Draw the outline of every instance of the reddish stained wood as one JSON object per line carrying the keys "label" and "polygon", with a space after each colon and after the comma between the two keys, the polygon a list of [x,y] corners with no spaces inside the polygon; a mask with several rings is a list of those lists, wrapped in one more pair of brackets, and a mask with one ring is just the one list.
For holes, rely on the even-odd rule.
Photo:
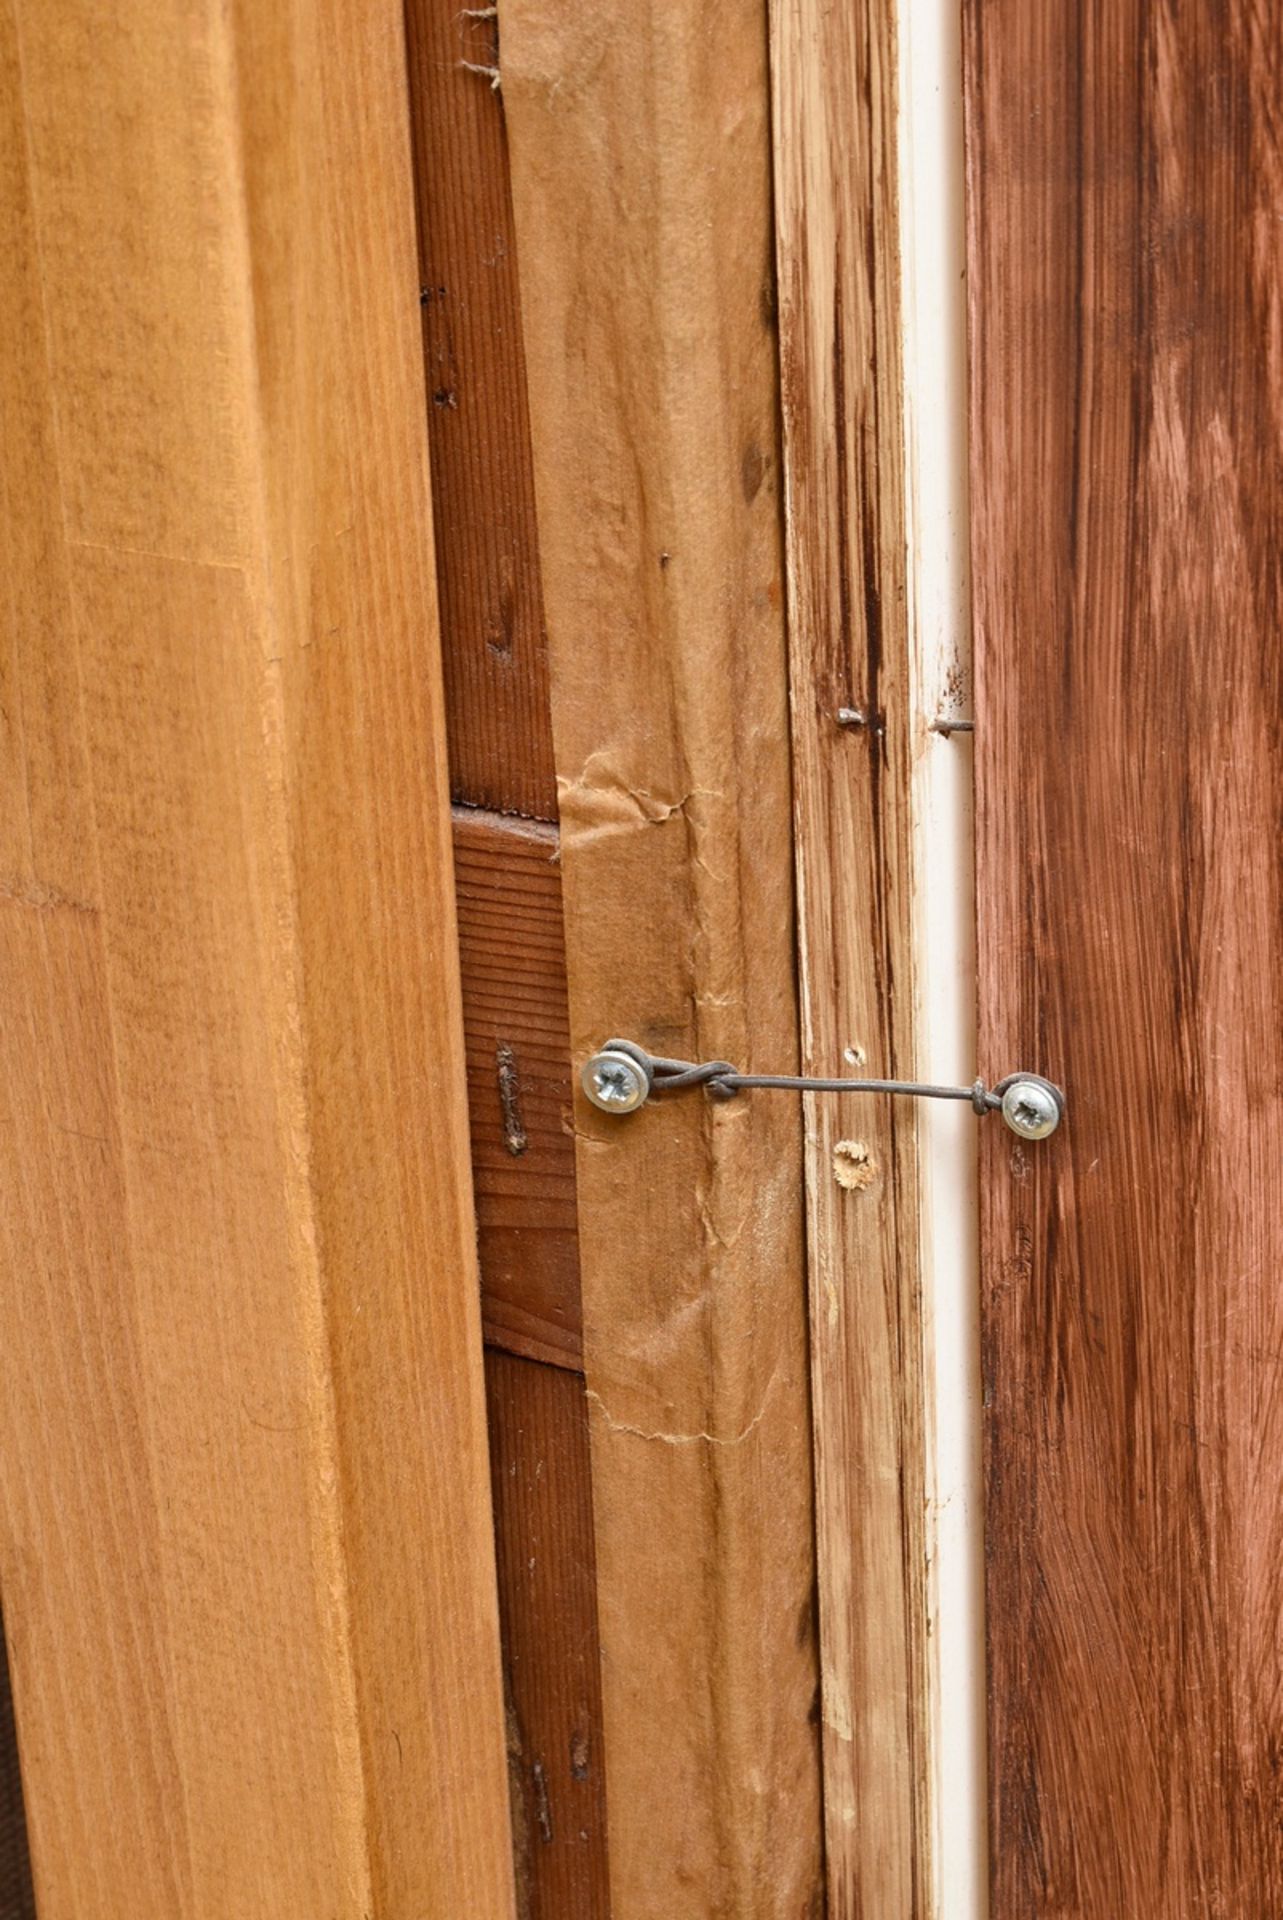
{"label": "reddish stained wood", "polygon": [[606,1869],[606,1805],[601,1730],[601,1683],[592,1546],[593,1526],[587,1414],[583,1382],[578,1375],[491,1350],[487,1359],[497,1544],[509,1691],[509,1749],[520,1884],[530,1892],[522,1920],[603,1920],[610,1909]]}
{"label": "reddish stained wood", "polygon": [[497,22],[463,13],[454,0],[407,0],[406,19],[418,214],[430,448],[436,485],[435,515],[452,786],[457,801],[554,820],[558,810],[548,710],[548,676],[527,416],[527,398],[504,124],[500,98],[471,66],[494,67]]}
{"label": "reddish stained wood", "polygon": [[487,1341],[564,1366],[578,1364],[582,1350],[570,1058],[557,832],[550,826],[460,809],[455,813],[455,862],[463,977],[473,1164],[481,1260],[483,1319]]}
{"label": "reddish stained wood", "polygon": [[982,1060],[1041,1067],[1068,1085],[1069,1127],[1049,1147],[1026,1149],[986,1126],[983,1148],[994,1920],[1263,1915],[1283,1911],[1283,1671],[1278,1623],[1283,1602],[1283,1320],[1279,1034],[1283,1000],[1283,878],[1279,875],[1283,499],[1282,8],[1187,4],[1033,7],[1020,0],[970,0],[967,11]]}

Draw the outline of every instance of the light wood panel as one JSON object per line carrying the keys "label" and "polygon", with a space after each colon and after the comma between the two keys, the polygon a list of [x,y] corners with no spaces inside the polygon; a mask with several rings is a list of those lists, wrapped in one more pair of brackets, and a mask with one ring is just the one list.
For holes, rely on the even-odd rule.
{"label": "light wood panel", "polygon": [[[833,11],[816,0],[773,0],[772,43],[776,201],[804,1071],[912,1078],[915,1073],[910,789],[914,754],[926,744],[910,688],[897,181],[897,9],[891,0]],[[923,1369],[915,1110],[908,1104],[828,1097],[807,1101],[807,1195],[829,1913],[903,1920],[930,1912]],[[843,1141],[860,1148],[862,1177],[853,1185],[834,1156]]]}
{"label": "light wood panel", "polygon": [[[773,323],[766,16],[756,0],[644,4],[626,11],[516,0],[504,6],[499,62],[509,130],[560,795],[571,1034],[577,1060],[613,1031],[633,1035],[658,1051],[780,1065],[796,1057],[787,717]],[[610,1810],[611,1907],[619,1920],[799,1915],[821,1897],[812,1539],[801,1224],[801,1114],[792,1102],[687,1099],[620,1123],[577,1107],[577,1165]]]}
{"label": "light wood panel", "polygon": [[8,4],[0,12],[0,172],[8,235],[3,285],[4,819],[0,886],[4,1328],[0,1425],[0,1559],[42,1920],[470,1914],[509,1920],[512,1896],[471,1206],[399,9],[389,5],[198,6],[147,0],[105,32],[93,6]]}
{"label": "light wood panel", "polygon": [[1067,1085],[1069,1124],[1053,1143],[1030,1151],[991,1131],[983,1152],[994,1919],[1271,1914],[1283,1908],[1283,1657],[1278,1626],[1283,1599],[1283,1441],[1279,1038],[1283,949],[1279,840],[1283,506],[1283,259],[1279,238],[1283,8],[1190,4],[1030,7],[1017,0],[971,0],[967,8],[981,1030],[987,1058],[1029,1062]]}

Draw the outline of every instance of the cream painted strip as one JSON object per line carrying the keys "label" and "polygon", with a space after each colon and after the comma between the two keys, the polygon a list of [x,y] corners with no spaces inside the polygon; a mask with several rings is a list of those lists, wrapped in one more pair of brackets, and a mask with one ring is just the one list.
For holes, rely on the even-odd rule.
{"label": "cream painted strip", "polygon": [[[997,1064],[976,1061],[972,735],[938,730],[950,720],[972,718],[967,513],[965,230],[959,20],[951,0],[911,0],[901,16],[899,145],[911,656],[918,743],[913,782],[918,1068],[932,1077],[965,1080]],[[926,1359],[931,1753],[934,1836],[933,1911],[939,1920],[982,1920],[987,1911],[982,1524],[975,1122],[966,1111],[925,1103],[919,1123]]]}

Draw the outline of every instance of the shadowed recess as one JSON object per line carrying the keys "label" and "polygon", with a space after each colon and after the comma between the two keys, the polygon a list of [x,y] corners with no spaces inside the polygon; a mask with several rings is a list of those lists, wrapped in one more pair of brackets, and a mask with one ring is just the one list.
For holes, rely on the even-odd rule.
{"label": "shadowed recess", "polygon": [[9,1669],[0,1618],[0,1920],[34,1920],[36,1915]]}

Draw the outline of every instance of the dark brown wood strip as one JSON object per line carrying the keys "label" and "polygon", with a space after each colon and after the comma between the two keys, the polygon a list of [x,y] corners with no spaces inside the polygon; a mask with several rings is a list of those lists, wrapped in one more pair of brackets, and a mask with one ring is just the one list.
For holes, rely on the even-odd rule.
{"label": "dark brown wood strip", "polygon": [[496,21],[446,0],[409,0],[406,9],[430,439],[452,788],[459,801],[548,820],[558,815],[548,704],[548,681],[515,252],[502,104],[482,69],[497,64]]}
{"label": "dark brown wood strip", "polygon": [[468,1062],[470,1115],[486,1338],[517,1352],[564,1365],[578,1365],[582,1349],[570,1058],[557,834],[553,827],[456,808],[455,855]]}
{"label": "dark brown wood strip", "polygon": [[496,1350],[487,1354],[497,1541],[508,1691],[510,1764],[519,1873],[527,1904],[520,1920],[605,1920],[609,1910],[606,1864],[606,1804],[601,1729],[600,1651],[597,1628],[587,1404],[581,1377]]}
{"label": "dark brown wood strip", "polygon": [[600,1920],[609,1908],[592,1492],[582,1377],[579,1263],[558,835],[557,805],[524,365],[502,102],[478,68],[496,64],[496,22],[443,0],[407,0],[410,96],[422,268],[422,296],[452,790],[456,799],[455,848],[474,1179],[477,1205],[500,1598],[512,1757],[519,1920]]}
{"label": "dark brown wood strip", "polygon": [[967,19],[979,830],[980,1059],[1043,1068],[1067,1084],[1069,1125],[1048,1147],[1021,1148],[995,1126],[983,1131],[994,1920],[1230,1917],[1283,1913],[1283,1369],[1280,1029],[1283,1006],[1283,779],[1283,154],[1283,7],[1184,0],[1031,6],[1027,0],[968,0]]}
{"label": "dark brown wood strip", "polygon": [[3,1623],[0,1619],[0,1920],[35,1920],[34,1894],[9,1669],[3,1634]]}

